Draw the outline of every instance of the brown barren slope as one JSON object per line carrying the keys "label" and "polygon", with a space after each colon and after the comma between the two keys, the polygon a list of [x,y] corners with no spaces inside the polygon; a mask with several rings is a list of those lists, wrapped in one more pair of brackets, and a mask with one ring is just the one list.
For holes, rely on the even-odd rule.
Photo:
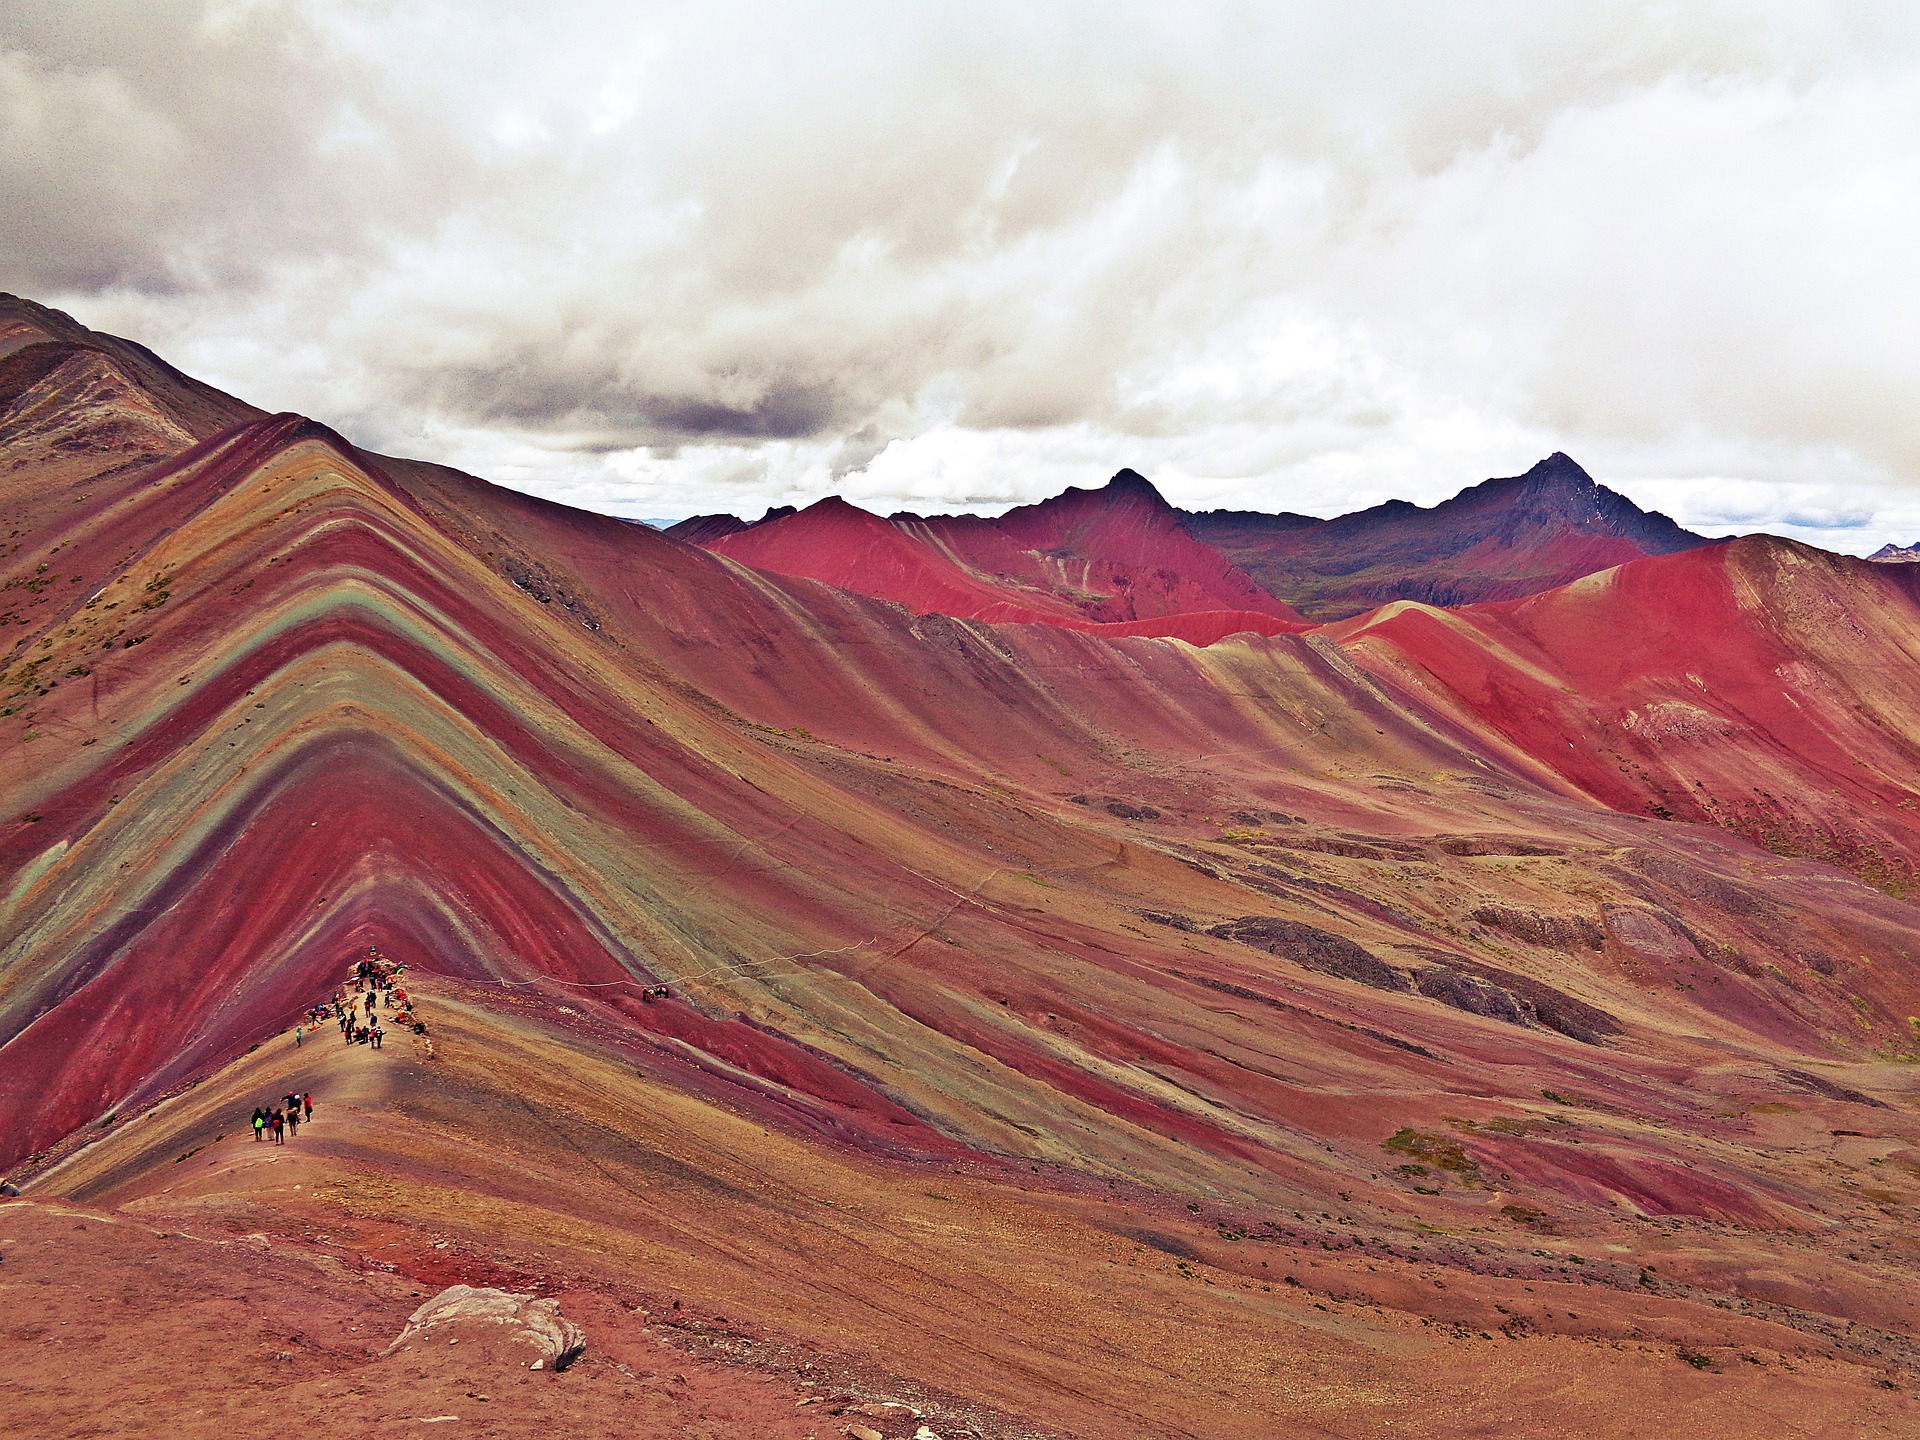
{"label": "brown barren slope", "polygon": [[[255,1334],[208,1336],[153,1403],[209,1405],[209,1421],[179,1434],[247,1433],[251,1369],[271,1365],[277,1433],[330,1433],[325,1391],[363,1386],[380,1421],[453,1413],[502,1434],[546,1422],[580,1435],[837,1433],[846,1400],[909,1404],[936,1433],[1193,1436],[1471,1434],[1738,1434],[1760,1408],[1816,1435],[1898,1434],[1914,1413],[1900,1396],[1867,1391],[1803,1332],[1761,1317],[1702,1315],[1705,1298],[1652,1297],[1641,1285],[1594,1284],[1566,1262],[1569,1245],[1458,1246],[1350,1229],[1332,1250],[1279,1238],[1238,1207],[1187,1208],[1052,1169],[1016,1180],[970,1164],[934,1169],[824,1153],[636,1072],[616,1030],[569,1006],[506,1002],[464,986],[429,986],[435,1035],[375,1054],[322,1039],[244,1059],[69,1161],[44,1186],[114,1220],[126,1251],[160,1251],[178,1271],[163,1275],[74,1236],[63,1213],[25,1205],[0,1214],[0,1241],[66,1292],[111,1283],[116,1315],[164,1314],[183,1270],[197,1306],[237,1301]],[[591,1329],[588,1357],[562,1377],[534,1377],[512,1354],[431,1344],[380,1357],[414,1302],[455,1281],[550,1294]],[[252,1143],[232,1123],[254,1097],[296,1087],[319,1095],[319,1117],[286,1148]],[[1673,1358],[1709,1323],[1718,1346],[1748,1356],[1709,1376]],[[42,1374],[32,1348],[16,1347],[0,1375]],[[796,1400],[816,1394],[820,1424],[795,1424]],[[150,1416],[130,1393],[107,1413]]]}

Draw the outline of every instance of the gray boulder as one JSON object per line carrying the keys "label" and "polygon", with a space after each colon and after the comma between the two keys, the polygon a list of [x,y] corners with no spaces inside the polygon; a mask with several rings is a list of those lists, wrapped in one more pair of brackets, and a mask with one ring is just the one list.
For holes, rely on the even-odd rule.
{"label": "gray boulder", "polygon": [[542,1361],[558,1371],[566,1368],[586,1347],[582,1329],[561,1315],[556,1300],[506,1292],[495,1288],[453,1285],[418,1307],[386,1353],[391,1353],[418,1335],[445,1325],[479,1323],[513,1327],[514,1337],[541,1351]]}

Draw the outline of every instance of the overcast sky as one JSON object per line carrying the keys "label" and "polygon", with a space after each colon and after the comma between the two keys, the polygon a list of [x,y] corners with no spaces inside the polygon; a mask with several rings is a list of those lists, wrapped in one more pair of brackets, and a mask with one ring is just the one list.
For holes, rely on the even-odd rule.
{"label": "overcast sky", "polygon": [[875,511],[992,509],[1137,467],[1177,503],[1333,514],[1395,496],[1426,503],[1564,448],[1602,480],[1708,534],[1768,529],[1854,552],[1920,539],[1920,5],[1753,0],[1384,0],[665,3],[624,0],[10,0],[0,8],[0,285],[157,348],[180,365],[259,404],[316,415],[373,448],[434,459],[574,504],[644,518],[805,502],[835,491]]}

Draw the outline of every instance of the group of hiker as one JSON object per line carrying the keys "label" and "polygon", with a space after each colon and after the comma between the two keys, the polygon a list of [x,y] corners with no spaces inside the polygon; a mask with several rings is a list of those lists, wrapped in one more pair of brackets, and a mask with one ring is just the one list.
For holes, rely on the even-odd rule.
{"label": "group of hiker", "polygon": [[[346,978],[329,1000],[310,1007],[294,1031],[296,1045],[302,1045],[308,1031],[316,1031],[329,1019],[336,1020],[345,1044],[366,1044],[372,1049],[382,1049],[386,1031],[383,1018],[424,1037],[428,1027],[416,1016],[411,999],[398,979],[409,967],[383,955],[377,946],[369,946],[366,955],[349,963]],[[255,1108],[251,1120],[255,1140],[283,1144],[312,1116],[313,1102],[310,1093],[289,1093],[274,1105]]]}
{"label": "group of hiker", "polygon": [[311,1093],[289,1092],[271,1106],[256,1107],[250,1121],[256,1142],[269,1141],[275,1144],[282,1144],[297,1131],[299,1124],[312,1119],[313,1103]]}
{"label": "group of hiker", "polygon": [[366,1044],[372,1049],[383,1049],[387,1020],[424,1037],[428,1029],[415,1013],[411,998],[398,980],[408,967],[383,955],[377,946],[369,946],[367,955],[350,963],[346,979],[329,1001],[311,1007],[295,1031],[296,1045],[303,1044],[305,1035],[330,1019],[335,1021],[345,1044]]}

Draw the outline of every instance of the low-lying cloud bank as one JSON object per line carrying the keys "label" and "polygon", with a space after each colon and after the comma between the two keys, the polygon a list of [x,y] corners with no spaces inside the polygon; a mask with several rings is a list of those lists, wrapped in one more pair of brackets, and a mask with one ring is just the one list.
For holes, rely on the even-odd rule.
{"label": "low-lying cloud bank", "polygon": [[834,490],[874,510],[996,508],[1138,467],[1180,504],[1338,512],[1394,495],[1428,502],[1561,447],[1632,496],[1710,534],[1764,528],[1855,551],[1920,537],[1920,276],[1920,12],[1874,3],[1305,4],[955,3],[614,4],[609,0],[328,5],[206,0],[32,1],[0,14],[0,284],[141,340],[248,399],[323,416],[373,447],[436,458],[574,503],[637,517],[804,502]]}

